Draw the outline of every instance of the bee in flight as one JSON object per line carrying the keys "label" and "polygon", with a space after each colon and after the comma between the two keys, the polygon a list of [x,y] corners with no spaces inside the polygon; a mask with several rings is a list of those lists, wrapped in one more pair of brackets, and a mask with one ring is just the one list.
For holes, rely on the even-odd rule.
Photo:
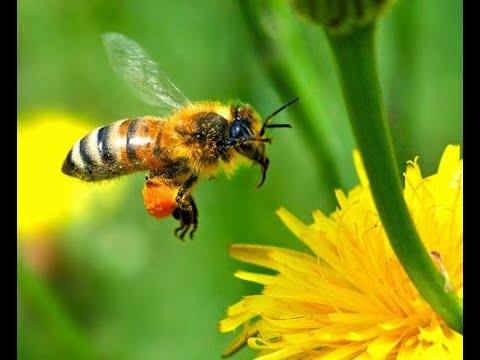
{"label": "bee in flight", "polygon": [[201,175],[213,178],[222,166],[229,173],[243,159],[261,165],[262,177],[258,188],[263,184],[269,164],[264,143],[271,143],[272,139],[264,136],[268,128],[290,127],[290,124],[271,124],[272,117],[298,100],[294,99],[273,112],[262,124],[260,117],[252,107],[246,104],[224,104],[209,101],[191,103],[167,77],[136,42],[118,33],[105,33],[103,37],[104,46],[114,70],[126,80],[146,103],[169,109],[171,114],[165,117],[145,116],[117,121],[95,129],[74,144],[64,160],[61,172],[85,181],[99,181],[139,171],[148,171],[143,190],[144,203],[149,214],[159,219],[171,215],[181,223],[174,234],[182,240],[188,232],[191,239],[198,226],[198,211],[192,195],[193,187]]}

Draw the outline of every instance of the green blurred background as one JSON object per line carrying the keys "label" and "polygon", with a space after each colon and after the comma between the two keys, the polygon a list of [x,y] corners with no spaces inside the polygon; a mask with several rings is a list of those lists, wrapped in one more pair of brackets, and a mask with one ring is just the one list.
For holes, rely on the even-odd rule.
{"label": "green blurred background", "polygon": [[[28,126],[29,114],[44,109],[54,109],[90,120],[92,129],[119,119],[158,113],[158,109],[142,103],[110,68],[99,37],[106,31],[120,32],[140,43],[190,100],[217,100],[225,102],[236,99],[251,103],[264,117],[290,98],[301,96],[295,107],[308,106],[312,119],[301,118],[293,107],[279,115],[276,121],[292,123],[293,130],[271,130],[275,140],[268,150],[271,164],[266,182],[260,190],[255,189],[261,176],[258,168],[243,167],[230,179],[221,174],[215,181],[201,181],[194,193],[200,214],[200,225],[195,240],[182,242],[172,235],[177,223],[172,219],[156,220],[146,215],[141,194],[144,174],[135,174],[121,179],[127,190],[120,193],[118,206],[103,209],[102,204],[92,207],[90,216],[66,216],[52,236],[57,237],[53,270],[47,275],[29,271],[28,260],[19,280],[18,311],[18,359],[104,358],[111,359],[217,359],[234,335],[218,333],[217,324],[225,315],[225,309],[245,295],[258,292],[260,288],[233,278],[233,272],[250,267],[228,257],[228,244],[245,242],[303,248],[276,216],[274,211],[283,205],[303,221],[309,222],[314,208],[330,213],[335,208],[330,200],[333,192],[322,180],[329,177],[318,163],[315,151],[298,129],[306,121],[312,121],[335,156],[340,181],[336,186],[346,191],[357,184],[351,153],[354,145],[329,50],[322,32],[311,24],[294,16],[283,3],[272,1],[275,9],[262,15],[263,23],[271,21],[270,31],[280,34],[293,27],[296,37],[280,37],[277,41],[292,73],[303,85],[284,89],[281,97],[264,71],[266,58],[255,48],[251,30],[238,2],[221,0],[133,1],[111,1],[20,0],[18,4],[18,103],[19,125]],[[445,146],[450,143],[462,145],[463,49],[462,2],[403,0],[382,19],[379,34],[379,64],[384,97],[400,169],[404,170],[406,161],[418,155],[424,176],[434,172]],[[252,359],[254,352],[244,348],[234,359]],[[314,69],[316,77],[309,76],[307,67]],[[46,178],[57,174],[37,174]]]}

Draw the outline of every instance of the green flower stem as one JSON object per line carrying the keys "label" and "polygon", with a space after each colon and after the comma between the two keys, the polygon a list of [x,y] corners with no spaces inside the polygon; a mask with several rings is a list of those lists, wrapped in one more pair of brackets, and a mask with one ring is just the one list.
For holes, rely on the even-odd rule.
{"label": "green flower stem", "polygon": [[[29,304],[45,323],[47,328],[56,338],[59,349],[60,355],[74,359],[96,359],[101,358],[94,354],[90,344],[81,330],[76,326],[48,288],[43,283],[28,267],[19,256],[17,263],[17,274],[18,292],[20,297],[20,301],[24,301]],[[19,332],[20,336],[22,332],[20,328]]]}
{"label": "green flower stem", "polygon": [[391,141],[387,126],[377,71],[376,54],[376,27],[373,23],[344,36],[327,35],[336,60],[340,81],[351,123],[370,183],[372,193],[383,224],[393,249],[413,282],[422,296],[453,330],[463,334],[463,307],[454,292],[445,293],[444,288],[445,280],[437,269],[422,243],[409,214],[405,201]]}

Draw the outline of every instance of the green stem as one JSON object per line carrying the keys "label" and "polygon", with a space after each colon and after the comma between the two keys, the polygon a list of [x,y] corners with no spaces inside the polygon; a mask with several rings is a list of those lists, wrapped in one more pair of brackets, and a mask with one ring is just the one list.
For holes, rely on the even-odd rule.
{"label": "green stem", "polygon": [[[64,357],[69,357],[72,359],[96,359],[100,357],[95,355],[88,341],[81,330],[75,325],[68,315],[66,311],[56,300],[54,296],[51,292],[35,274],[30,270],[21,257],[19,257],[17,263],[17,271],[18,291],[23,301],[34,309],[45,323],[52,336],[60,347],[59,350]],[[23,330],[19,329],[20,334]]]}
{"label": "green stem", "polygon": [[422,296],[453,330],[463,334],[463,306],[453,291],[445,293],[444,286],[445,279],[440,274],[422,243],[411,218],[404,200],[402,187],[384,112],[377,70],[376,55],[376,27],[374,23],[344,36],[327,35],[334,54],[342,88],[352,126],[370,183],[372,193],[381,219],[391,244],[402,265]]}

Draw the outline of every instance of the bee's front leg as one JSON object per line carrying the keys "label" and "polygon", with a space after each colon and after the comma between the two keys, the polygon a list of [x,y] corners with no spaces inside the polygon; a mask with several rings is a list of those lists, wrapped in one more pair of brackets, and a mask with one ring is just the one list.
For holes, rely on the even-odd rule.
{"label": "bee's front leg", "polygon": [[175,231],[175,235],[183,240],[186,233],[190,230],[189,236],[192,240],[194,234],[198,227],[198,211],[196,205],[190,192],[192,187],[198,179],[198,175],[191,175],[180,187],[177,194],[176,199],[177,206],[173,212],[174,219],[180,220],[180,226]]}

